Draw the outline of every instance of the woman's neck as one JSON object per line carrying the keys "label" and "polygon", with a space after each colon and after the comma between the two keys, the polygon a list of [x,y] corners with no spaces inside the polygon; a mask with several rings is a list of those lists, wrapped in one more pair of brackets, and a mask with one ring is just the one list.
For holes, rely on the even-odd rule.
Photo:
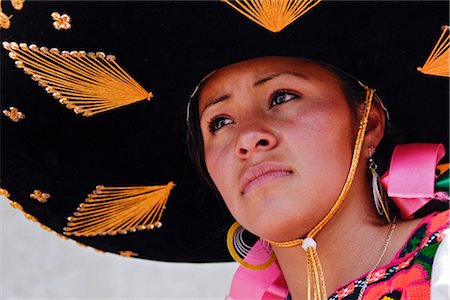
{"label": "woman's neck", "polygon": [[[371,195],[366,193],[367,189],[363,188],[359,191],[353,188],[336,214],[330,221],[318,234],[315,238],[317,245],[317,250],[324,274],[328,297],[340,287],[360,277],[371,270],[375,265],[383,249],[390,230],[391,225],[377,214],[372,202]],[[305,251],[299,246],[289,248],[273,248],[282,272],[286,281],[293,300],[302,299],[307,299],[306,272],[306,258]],[[407,240],[414,228],[420,223],[422,219],[398,220],[385,254],[378,266],[383,266],[389,263]]]}
{"label": "woman's neck", "polygon": [[[332,294],[337,288],[358,277],[373,268],[383,247],[385,241],[388,234],[390,225],[378,216],[371,202],[371,197],[366,188],[359,188],[365,185],[360,183],[350,190],[347,198],[339,209],[336,214],[314,239],[317,243],[317,250],[324,274],[328,295]],[[306,299],[306,254],[300,246],[289,248],[274,248],[277,259],[287,283],[293,299]],[[389,250],[381,264],[389,262],[397,251]]]}

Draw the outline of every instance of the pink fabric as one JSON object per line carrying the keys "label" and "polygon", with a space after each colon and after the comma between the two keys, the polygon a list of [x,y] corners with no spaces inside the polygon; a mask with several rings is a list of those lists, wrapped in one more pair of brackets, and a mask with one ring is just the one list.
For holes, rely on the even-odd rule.
{"label": "pink fabric", "polygon": [[436,166],[439,161],[445,154],[445,150],[443,144],[421,144],[410,144],[400,145],[395,148],[391,161],[390,169],[381,179],[383,187],[386,189],[388,195],[394,202],[400,211],[402,218],[409,219],[413,218],[413,214],[432,199],[449,200],[448,195],[444,193],[435,193],[434,189],[436,176],[435,173]]}
{"label": "pink fabric", "polygon": [[[229,294],[226,299],[229,300],[245,300],[249,299],[256,300],[285,300],[289,292],[285,281],[278,264],[275,262],[265,270],[250,270],[240,265],[233,278]],[[255,248],[254,246],[251,251]]]}

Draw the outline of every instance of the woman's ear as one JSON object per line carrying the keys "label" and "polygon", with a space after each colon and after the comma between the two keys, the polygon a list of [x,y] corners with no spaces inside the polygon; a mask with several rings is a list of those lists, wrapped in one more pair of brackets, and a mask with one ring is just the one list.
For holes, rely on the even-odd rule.
{"label": "woman's ear", "polygon": [[371,149],[369,155],[369,151],[365,151],[367,156],[375,154],[376,149],[383,137],[385,131],[386,113],[382,105],[379,100],[374,97],[369,117],[364,143],[364,149]]}

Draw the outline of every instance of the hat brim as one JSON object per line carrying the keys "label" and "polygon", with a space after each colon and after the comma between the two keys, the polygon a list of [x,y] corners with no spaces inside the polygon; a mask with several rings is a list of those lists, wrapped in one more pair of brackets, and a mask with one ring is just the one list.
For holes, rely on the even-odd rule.
{"label": "hat brim", "polygon": [[[10,199],[20,204],[24,211],[55,232],[62,234],[68,218],[97,185],[158,185],[176,182],[162,216],[163,227],[157,229],[120,235],[70,238],[103,251],[113,252],[130,251],[140,258],[169,261],[210,262],[231,260],[225,246],[225,237],[231,218],[224,205],[202,183],[189,161],[185,146],[186,125],[185,120],[187,99],[198,81],[212,70],[231,63],[255,57],[270,55],[299,56],[320,60],[334,65],[352,74],[366,84],[376,89],[390,111],[393,122],[407,132],[406,141],[448,143],[448,80],[421,74],[415,69],[424,63],[440,33],[439,29],[448,19],[449,2],[323,2],[281,32],[272,33],[250,21],[223,3],[217,2],[47,2],[27,2],[23,10],[14,14],[11,28],[2,32],[2,40],[22,42],[67,50],[102,51],[115,54],[123,67],[143,86],[154,94],[154,100],[141,102],[89,118],[78,115],[61,105],[26,75],[16,68],[4,48],[1,55],[1,109],[15,106],[27,116],[23,121],[13,122],[2,115],[1,138],[1,187],[9,192]],[[72,16],[72,28],[66,32],[53,29],[50,15],[54,10]],[[41,203],[29,197],[36,189],[52,195],[48,202]]]}

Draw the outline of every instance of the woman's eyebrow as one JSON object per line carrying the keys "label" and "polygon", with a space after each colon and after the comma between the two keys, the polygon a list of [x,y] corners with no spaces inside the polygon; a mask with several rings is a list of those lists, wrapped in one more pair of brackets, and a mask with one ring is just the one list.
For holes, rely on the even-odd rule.
{"label": "woman's eyebrow", "polygon": [[217,104],[221,102],[223,102],[231,98],[229,94],[225,94],[209,101],[207,101],[207,103],[200,112],[200,115],[202,115],[206,109],[213,105]]}
{"label": "woman's eyebrow", "polygon": [[281,71],[283,72],[274,73],[257,80],[253,85],[255,87],[256,87],[265,83],[266,82],[278,77],[281,75],[290,75],[298,77],[304,79],[308,80],[308,77],[303,74],[295,72],[289,71]]}
{"label": "woman's eyebrow", "polygon": [[[254,82],[253,86],[256,87],[265,83],[266,82],[278,77],[282,75],[288,75],[298,77],[305,80],[309,80],[309,78],[305,75],[304,74],[291,71],[283,71],[275,73],[274,73],[264,77]],[[207,109],[211,106],[227,100],[231,97],[229,94],[225,94],[214,99],[207,101],[207,102],[200,112],[201,116],[205,111]]]}

